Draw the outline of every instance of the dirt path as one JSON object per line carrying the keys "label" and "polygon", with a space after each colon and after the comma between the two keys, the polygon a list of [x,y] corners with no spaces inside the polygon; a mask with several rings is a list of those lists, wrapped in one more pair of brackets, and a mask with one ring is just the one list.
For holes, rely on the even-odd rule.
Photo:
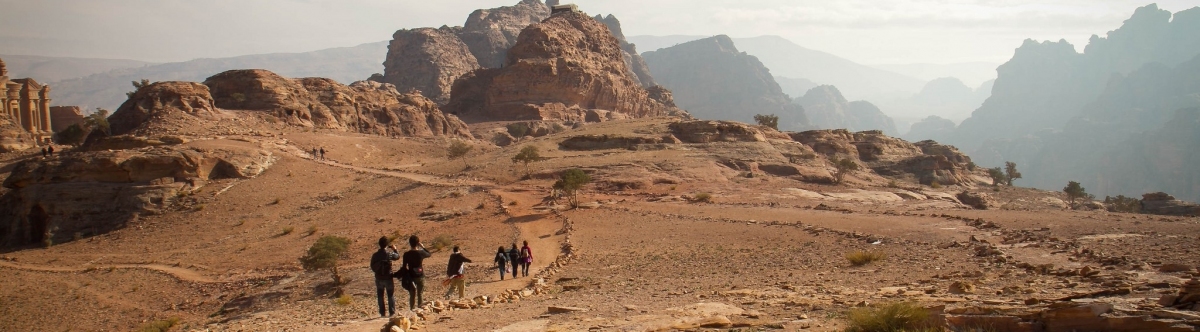
{"label": "dirt path", "polygon": [[182,281],[202,283],[214,283],[219,281],[208,277],[189,269],[179,267],[155,264],[118,264],[96,265],[83,267],[41,266],[19,264],[10,262],[0,261],[0,267],[28,271],[44,272],[67,273],[75,273],[93,270],[116,269],[144,269],[151,270],[167,274]]}
{"label": "dirt path", "polygon": [[407,179],[429,185],[453,187],[454,186],[471,186],[494,187],[497,185],[489,182],[459,179],[446,179],[438,176],[426,174],[377,169],[350,165],[327,159],[323,159],[319,160],[312,157],[311,154],[296,146],[284,144],[272,144],[277,148],[298,158],[309,160],[326,165],[352,170],[357,172],[373,174]]}

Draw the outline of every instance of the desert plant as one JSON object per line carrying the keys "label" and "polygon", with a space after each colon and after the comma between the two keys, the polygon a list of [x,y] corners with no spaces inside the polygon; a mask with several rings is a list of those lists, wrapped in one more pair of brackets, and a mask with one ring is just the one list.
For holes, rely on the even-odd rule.
{"label": "desert plant", "polygon": [[988,174],[992,181],[993,186],[998,186],[1007,182],[1007,177],[1003,170],[999,167],[998,167],[988,169]]}
{"label": "desert plant", "polygon": [[779,117],[773,114],[765,115],[761,114],[757,114],[753,117],[758,125],[772,128],[778,130],[778,125]]}
{"label": "desert plant", "polygon": [[934,189],[938,189],[942,188],[942,185],[936,180],[932,180],[930,183],[930,187]]}
{"label": "desert plant", "polygon": [[968,171],[974,171],[977,167],[977,163],[976,165],[973,161],[967,163],[966,167]]}
{"label": "desert plant", "polygon": [[693,202],[698,202],[707,203],[711,202],[711,198],[712,198],[711,194],[702,192],[703,193],[697,193],[693,198]]}
{"label": "desert plant", "polygon": [[1066,194],[1072,207],[1074,206],[1076,200],[1079,199],[1088,197],[1085,188],[1083,188],[1079,182],[1073,181],[1069,181],[1068,185],[1062,189],[1065,194]]}
{"label": "desert plant", "polygon": [[305,235],[305,237],[314,235],[317,231],[318,233],[318,227],[315,225],[310,225],[308,229],[306,231],[304,237]]}
{"label": "desert plant", "polygon": [[894,180],[889,180],[888,184],[887,185],[888,188],[899,188],[899,184]]}
{"label": "desert plant", "polygon": [[552,123],[551,126],[551,132],[554,133],[560,133],[565,131],[568,129],[559,123]]}
{"label": "desert plant", "polygon": [[134,94],[142,88],[143,88],[151,84],[149,80],[147,79],[142,79],[139,81],[131,81],[131,83],[135,89],[134,91],[128,92],[126,93],[128,98],[132,98]]}
{"label": "desert plant", "polygon": [[320,238],[311,246],[305,256],[299,259],[304,269],[310,272],[330,268],[334,282],[339,286],[345,284],[339,273],[337,266],[338,261],[346,252],[350,243],[349,239],[332,235],[328,235]]}
{"label": "desert plant", "polygon": [[439,235],[432,239],[428,246],[431,251],[438,252],[446,248],[451,247],[454,245],[453,239],[447,235]]}
{"label": "desert plant", "polygon": [[915,303],[899,302],[870,307],[865,307],[852,309],[847,315],[848,325],[844,331],[851,332],[887,332],[916,331],[940,331],[928,310]]}
{"label": "desert plant", "polygon": [[834,175],[837,183],[842,183],[846,175],[854,171],[856,171],[861,167],[850,158],[846,158],[844,159],[836,159],[834,162],[835,170],[836,170]]}
{"label": "desert plant", "polygon": [[525,136],[529,135],[530,128],[527,124],[523,123],[513,123],[506,126],[507,132],[513,137],[518,139]]}
{"label": "desert plant", "polygon": [[1119,195],[1115,197],[1106,196],[1104,201],[1105,205],[1109,207],[1110,210],[1116,212],[1137,213],[1141,213],[1141,200],[1135,198]]}
{"label": "desert plant", "polygon": [[529,168],[529,163],[541,160],[540,154],[538,150],[535,146],[530,145],[522,148],[520,152],[512,158],[513,163],[517,163],[519,162],[523,163],[526,171],[527,177],[530,173]]}
{"label": "desert plant", "polygon": [[352,301],[352,297],[348,294],[344,294],[335,299],[335,303],[339,305],[344,306],[350,305]]}
{"label": "desert plant", "polygon": [[171,317],[171,318],[149,322],[139,327],[138,332],[166,332],[175,326],[178,325],[181,319],[177,317]]}
{"label": "desert plant", "polygon": [[585,185],[591,181],[590,175],[579,169],[570,169],[563,173],[560,179],[554,183],[553,188],[561,191],[568,196],[572,207],[579,207],[578,192]]}
{"label": "desert plant", "polygon": [[1006,183],[1009,187],[1013,185],[1013,180],[1018,179],[1022,177],[1021,173],[1017,170],[1016,166],[1018,166],[1013,162],[1005,162],[1005,173]]}
{"label": "desert plant", "polygon": [[279,236],[285,236],[290,234],[294,231],[294,227],[290,226],[286,226],[288,227],[284,227],[278,235]]}
{"label": "desert plant", "polygon": [[[472,146],[465,142],[460,140],[455,140],[448,146],[447,150],[448,158],[452,160],[464,157],[472,150]],[[465,158],[464,161],[465,164]]]}
{"label": "desert plant", "polygon": [[846,254],[846,259],[851,262],[852,265],[856,266],[860,266],[868,264],[876,261],[880,261],[886,258],[886,254],[881,253],[877,252],[865,251],[860,250],[852,252]]}

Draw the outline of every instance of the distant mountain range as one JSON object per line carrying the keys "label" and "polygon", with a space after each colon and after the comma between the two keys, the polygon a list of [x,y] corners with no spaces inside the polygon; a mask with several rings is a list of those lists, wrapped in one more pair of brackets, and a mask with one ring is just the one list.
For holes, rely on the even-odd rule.
{"label": "distant mountain range", "polygon": [[155,63],[132,60],[55,57],[24,55],[0,55],[9,70],[11,78],[33,78],[40,82],[52,82],[81,77],[113,70],[149,66]]}
{"label": "distant mountain range", "polygon": [[[377,42],[350,47],[334,48],[309,52],[264,54],[212,59],[199,59],[182,62],[155,64],[125,60],[103,60],[38,57],[41,61],[32,66],[9,60],[8,56],[3,57],[12,73],[33,73],[29,76],[52,86],[52,96],[55,105],[77,105],[89,111],[98,107],[114,110],[127,99],[125,93],[134,90],[130,82],[145,79],[152,81],[201,81],[210,76],[232,69],[266,69],[287,77],[327,77],[344,84],[367,79],[371,74],[383,72],[382,61],[387,52],[387,42]],[[51,70],[37,68],[53,68],[62,66]],[[63,77],[57,81],[50,78]],[[70,78],[70,73],[79,75]]]}

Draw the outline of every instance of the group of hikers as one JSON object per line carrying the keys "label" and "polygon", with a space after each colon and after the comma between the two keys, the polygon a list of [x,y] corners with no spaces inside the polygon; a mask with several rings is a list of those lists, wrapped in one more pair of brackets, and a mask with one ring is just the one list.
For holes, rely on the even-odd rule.
{"label": "group of hikers", "polygon": [[[375,277],[376,292],[380,315],[386,317],[395,315],[394,285],[395,279],[399,279],[402,288],[409,292],[409,310],[415,309],[423,300],[424,280],[423,261],[432,255],[414,234],[408,238],[410,249],[402,254],[385,236],[379,239],[379,250],[372,255],[370,265]],[[518,277],[518,267],[522,267],[524,276],[528,276],[528,271],[533,259],[532,252],[526,240],[519,250],[514,242],[510,250],[505,251],[504,247],[500,247],[494,260],[496,267],[500,272],[500,280],[504,279],[508,265],[511,264],[513,278]],[[454,246],[448,262],[447,271],[447,278],[442,284],[448,287],[444,297],[449,299],[456,291],[460,299],[465,297],[465,265],[473,262],[460,252],[459,246]],[[392,271],[392,261],[401,260],[401,265],[398,270]]]}
{"label": "group of hikers", "polygon": [[42,157],[45,158],[49,156],[53,156],[54,152],[54,148],[52,145],[41,149]]}
{"label": "group of hikers", "polygon": [[326,150],[323,147],[319,148],[315,147],[312,149],[312,153],[313,159],[325,160],[325,154]]}

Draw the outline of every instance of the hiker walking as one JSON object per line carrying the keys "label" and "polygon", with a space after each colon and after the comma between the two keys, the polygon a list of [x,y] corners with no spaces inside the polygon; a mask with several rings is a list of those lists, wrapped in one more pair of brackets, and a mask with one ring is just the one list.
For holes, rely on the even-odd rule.
{"label": "hiker walking", "polygon": [[529,276],[529,268],[532,262],[533,257],[532,254],[531,249],[528,244],[528,241],[523,241],[523,246],[520,251],[520,258],[523,276]]}
{"label": "hiker walking", "polygon": [[325,160],[325,154],[326,150],[322,147],[321,149],[320,147],[320,156],[321,160]]}
{"label": "hiker walking", "polygon": [[416,235],[411,235],[409,239],[410,250],[404,253],[402,259],[402,269],[407,270],[406,274],[410,280],[404,285],[409,294],[409,306],[410,310],[416,309],[416,305],[423,302],[423,297],[422,295],[424,286],[423,279],[424,275],[423,270],[423,260],[432,256],[425,248]]}
{"label": "hiker walking", "polygon": [[511,249],[507,252],[509,260],[511,264],[513,277],[516,278],[518,277],[518,269],[520,262],[519,252],[517,248],[516,243],[513,243]]}
{"label": "hiker walking", "polygon": [[318,148],[316,147],[315,146],[312,150],[312,156],[314,160],[319,158]]}
{"label": "hiker walking", "polygon": [[500,275],[500,280],[504,280],[504,277],[506,273],[506,268],[508,261],[508,256],[503,247],[498,247],[498,250],[494,259],[494,263],[495,262]]}
{"label": "hiker walking", "polygon": [[[388,237],[381,237],[378,243],[380,249],[371,256],[370,267],[374,273],[378,305],[381,317],[395,316],[394,284],[392,273],[392,262],[399,259],[400,255],[394,245],[389,245]],[[385,313],[384,294],[387,300],[387,310]]]}
{"label": "hiker walking", "polygon": [[44,158],[48,157],[48,153],[46,148],[42,148],[41,151],[41,153],[43,157]]}
{"label": "hiker walking", "polygon": [[54,152],[54,148],[53,145],[49,145],[47,149],[49,156],[53,157]]}
{"label": "hiker walking", "polygon": [[453,252],[449,258],[447,269],[447,274],[448,278],[447,282],[449,286],[445,295],[448,300],[456,289],[460,299],[465,297],[465,276],[464,278],[465,263],[473,262],[464,256],[460,251],[459,246],[453,246]]}

